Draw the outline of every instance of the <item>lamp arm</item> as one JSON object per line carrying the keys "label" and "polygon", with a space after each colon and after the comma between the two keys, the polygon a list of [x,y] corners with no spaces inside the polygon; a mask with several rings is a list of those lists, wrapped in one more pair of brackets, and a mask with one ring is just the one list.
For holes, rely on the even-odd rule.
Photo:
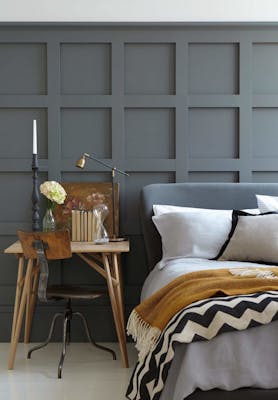
{"label": "lamp arm", "polygon": [[124,175],[129,176],[129,174],[117,168],[106,163],[91,155],[87,153],[84,153],[84,156],[93,160],[105,166],[113,171],[115,171]]}

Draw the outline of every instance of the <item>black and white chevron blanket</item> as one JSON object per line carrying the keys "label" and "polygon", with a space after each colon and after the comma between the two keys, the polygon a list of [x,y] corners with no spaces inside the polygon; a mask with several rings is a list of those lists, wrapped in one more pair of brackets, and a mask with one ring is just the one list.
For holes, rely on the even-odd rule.
{"label": "black and white chevron blanket", "polygon": [[170,321],[160,336],[154,349],[147,354],[143,360],[138,362],[133,372],[126,394],[127,399],[132,400],[158,400],[164,387],[167,377],[175,352],[175,344],[180,343],[190,343],[194,341],[209,340],[222,333],[230,331],[242,330],[269,323],[274,320],[278,319],[278,291],[268,291],[253,294],[210,298],[196,302],[186,307],[175,315]]}

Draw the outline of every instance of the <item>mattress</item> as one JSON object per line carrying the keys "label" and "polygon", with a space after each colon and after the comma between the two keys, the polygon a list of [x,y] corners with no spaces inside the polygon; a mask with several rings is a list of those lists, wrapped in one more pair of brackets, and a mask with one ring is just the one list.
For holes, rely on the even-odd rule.
{"label": "mattress", "polygon": [[[278,384],[278,349],[277,342],[278,320],[269,324],[251,328],[245,331],[224,333],[209,341],[194,342],[189,344],[178,344],[176,351],[162,395],[159,400],[183,400],[197,389],[206,390],[217,388],[225,390],[233,390],[243,387],[252,387],[268,389],[277,388]],[[167,261],[163,269],[159,269],[159,264],[151,271],[144,283],[141,295],[142,301],[169,282],[182,274],[204,269],[235,268],[249,267],[247,268],[265,267],[261,264],[230,261],[218,261],[201,259],[178,258]]]}

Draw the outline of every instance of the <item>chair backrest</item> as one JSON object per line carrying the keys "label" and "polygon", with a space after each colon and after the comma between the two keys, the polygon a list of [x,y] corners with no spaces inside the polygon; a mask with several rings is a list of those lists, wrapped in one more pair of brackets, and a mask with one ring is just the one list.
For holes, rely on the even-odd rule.
{"label": "chair backrest", "polygon": [[35,241],[42,241],[44,245],[46,259],[51,260],[69,258],[72,256],[70,244],[70,238],[68,230],[64,230],[49,232],[27,232],[19,230],[18,229],[17,234],[21,243],[23,251],[25,257],[31,259],[37,259],[37,252],[34,246]]}
{"label": "chair backrest", "polygon": [[40,273],[38,291],[38,296],[41,301],[47,302],[47,288],[49,272],[47,260],[55,260],[69,258],[72,256],[69,232],[68,230],[63,231],[45,232],[25,232],[19,230],[17,233],[23,249],[24,256],[29,259],[37,259],[37,264],[40,269]]}

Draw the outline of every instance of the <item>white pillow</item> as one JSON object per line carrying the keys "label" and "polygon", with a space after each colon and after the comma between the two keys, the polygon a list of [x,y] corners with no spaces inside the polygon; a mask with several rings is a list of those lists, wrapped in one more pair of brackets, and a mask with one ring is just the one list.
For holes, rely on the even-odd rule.
{"label": "white pillow", "polygon": [[154,204],[153,207],[153,211],[155,216],[158,216],[167,213],[178,213],[183,212],[200,211],[200,210],[208,212],[211,210],[209,209],[200,208],[186,207],[181,206],[165,205],[160,205]]}
{"label": "white pillow", "polygon": [[260,209],[258,208],[254,209],[245,209],[241,210],[243,211],[250,214],[257,215],[261,213]]}
{"label": "white pillow", "polygon": [[216,257],[227,238],[231,228],[232,210],[220,210],[192,209],[185,212],[171,212],[151,217],[161,237],[162,242],[163,262],[159,265],[162,268],[166,259],[178,257],[202,258],[209,259]]}
{"label": "white pillow", "polygon": [[[154,204],[153,207],[153,211],[155,216],[157,216],[161,215],[165,213],[174,212],[182,212],[201,211],[209,212],[212,211],[217,211],[213,209],[196,208],[168,205],[162,205]],[[242,211],[244,211],[248,213],[255,214],[259,214],[261,210],[257,209],[246,209]],[[232,212],[232,210],[220,210],[223,211],[227,211]]]}
{"label": "white pillow", "polygon": [[258,207],[259,207],[261,213],[269,212],[273,211],[278,212],[278,197],[274,196],[262,195],[256,195]]}
{"label": "white pillow", "polygon": [[278,214],[265,214],[249,216],[238,211],[234,211],[233,216],[233,227],[230,233],[229,238],[223,247],[221,253],[222,253],[218,259],[221,260],[249,261],[254,262],[278,263]]}

